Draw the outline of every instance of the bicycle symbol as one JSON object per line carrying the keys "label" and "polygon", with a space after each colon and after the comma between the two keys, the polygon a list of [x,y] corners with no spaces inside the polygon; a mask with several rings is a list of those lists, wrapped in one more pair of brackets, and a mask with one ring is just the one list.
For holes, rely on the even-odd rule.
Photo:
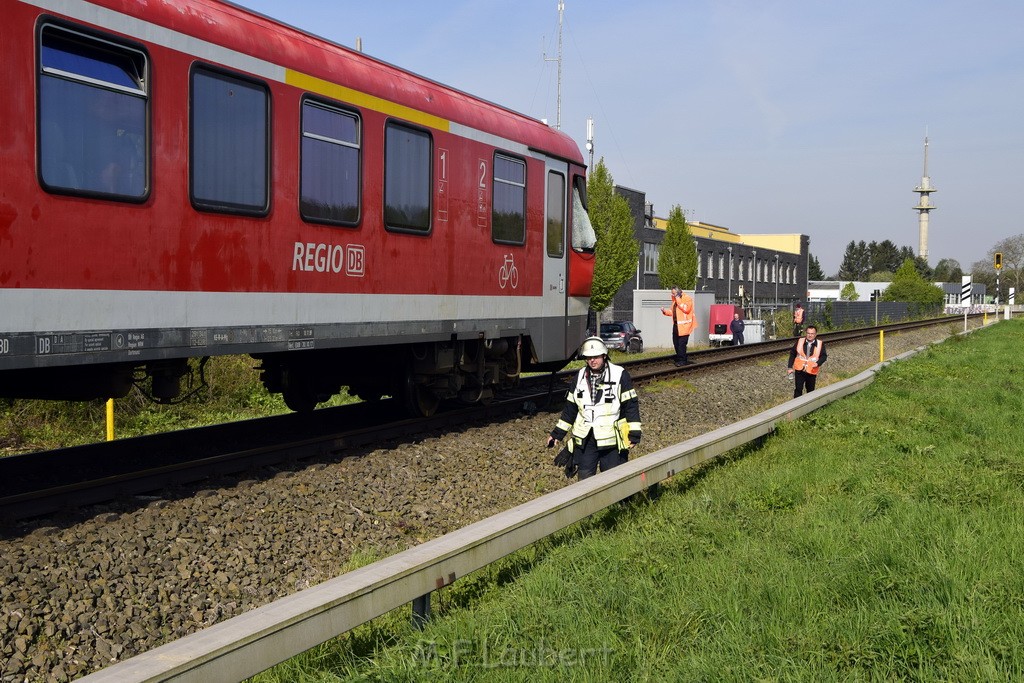
{"label": "bicycle symbol", "polygon": [[512,254],[506,254],[503,266],[499,269],[498,278],[500,289],[505,289],[506,284],[510,284],[513,289],[517,288],[518,284],[519,276],[518,270],[515,265]]}

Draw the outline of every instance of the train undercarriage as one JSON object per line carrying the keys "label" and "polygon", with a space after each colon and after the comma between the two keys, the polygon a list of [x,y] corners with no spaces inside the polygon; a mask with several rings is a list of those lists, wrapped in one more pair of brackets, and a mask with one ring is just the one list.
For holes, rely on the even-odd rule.
{"label": "train undercarriage", "polygon": [[385,396],[400,398],[409,414],[416,416],[431,416],[443,400],[457,400],[463,403],[472,404],[491,400],[496,390],[517,384],[521,369],[521,337],[419,343],[410,345],[259,355],[262,382],[270,393],[281,393],[288,407],[299,412],[309,411],[347,386],[351,395],[367,401],[377,400]]}
{"label": "train undercarriage", "polygon": [[[410,416],[429,416],[435,412],[442,401],[453,400],[468,404],[490,401],[498,390],[516,385],[522,368],[522,337],[458,340],[387,346],[315,350],[252,355],[259,363],[260,379],[270,393],[280,393],[289,409],[306,413],[347,387],[350,395],[372,402],[388,395],[400,399]],[[0,382],[0,396],[9,398],[75,401],[125,397],[135,385],[157,403],[173,403],[179,401],[184,387],[190,391],[205,384],[203,369],[208,358],[201,359],[197,364],[185,358],[150,361],[144,364],[118,363],[5,371]]]}

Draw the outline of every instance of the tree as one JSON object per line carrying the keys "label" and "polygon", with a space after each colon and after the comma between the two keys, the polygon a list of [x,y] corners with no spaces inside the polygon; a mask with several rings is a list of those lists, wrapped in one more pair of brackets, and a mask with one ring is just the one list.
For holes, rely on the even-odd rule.
{"label": "tree", "polygon": [[[1021,292],[1021,281],[1024,274],[1024,233],[999,241],[989,252],[988,266],[990,270],[995,271],[992,265],[995,252],[1002,253],[1002,267],[1000,275],[1001,285],[1005,287],[1012,284],[1017,292]],[[1001,296],[1000,301],[1006,301]]]}
{"label": "tree", "polygon": [[943,303],[945,295],[942,289],[926,281],[918,271],[914,259],[907,258],[893,276],[892,283],[882,292],[881,301],[901,301],[916,304],[922,309],[937,308]]}
{"label": "tree", "polygon": [[[899,268],[908,259],[913,260],[918,271],[926,280],[932,278],[932,272],[926,260],[916,256],[910,246],[898,247],[890,240],[866,243],[862,240],[858,242],[851,241],[847,246],[838,275],[839,280],[866,281],[888,281],[890,275]],[[884,274],[884,277],[874,276]]]}
{"label": "tree", "polygon": [[692,289],[696,286],[697,270],[697,260],[696,245],[685,220],[684,213],[680,205],[674,205],[669,212],[665,236],[660,249],[658,259],[658,273],[661,286],[667,288],[678,286],[684,289]]}
{"label": "tree", "polygon": [[870,273],[870,256],[866,243],[862,240],[858,243],[851,240],[847,245],[838,275],[839,280],[865,281]]}
{"label": "tree", "polygon": [[840,293],[839,299],[845,301],[856,301],[860,298],[857,293],[856,288],[853,282],[847,282],[843,287]]}
{"label": "tree", "polygon": [[593,310],[599,312],[605,309],[621,286],[636,272],[639,246],[633,232],[633,218],[627,201],[614,193],[614,181],[602,157],[588,177],[588,214],[596,234],[595,263],[590,305]]}
{"label": "tree", "polygon": [[880,243],[872,242],[868,245],[869,258],[871,266],[871,272],[893,272],[897,270],[905,259],[901,255],[900,249],[890,240],[884,240]]}
{"label": "tree", "polygon": [[933,271],[925,258],[918,256],[914,258],[914,264],[915,268],[919,274],[925,281],[929,282],[933,281]]}
{"label": "tree", "polygon": [[960,283],[963,275],[962,268],[957,260],[948,258],[939,260],[933,272],[934,281],[939,282]]}
{"label": "tree", "polygon": [[987,294],[992,296],[995,291],[996,275],[991,258],[975,262],[971,267],[970,274],[973,285],[985,285]]}
{"label": "tree", "polygon": [[809,253],[808,258],[808,280],[812,280],[821,281],[826,279],[822,269],[818,260],[814,255]]}

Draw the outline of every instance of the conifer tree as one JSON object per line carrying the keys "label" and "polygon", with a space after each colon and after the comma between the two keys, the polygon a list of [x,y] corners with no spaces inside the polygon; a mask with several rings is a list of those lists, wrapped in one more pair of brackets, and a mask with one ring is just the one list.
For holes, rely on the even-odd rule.
{"label": "conifer tree", "polygon": [[685,219],[684,213],[680,205],[674,205],[669,212],[666,234],[660,249],[658,259],[658,273],[661,286],[667,289],[677,285],[684,289],[695,289],[697,274],[697,261],[696,246]]}
{"label": "conifer tree", "polygon": [[605,309],[621,286],[636,273],[639,253],[639,245],[634,235],[633,226],[634,220],[627,201],[622,197],[614,194],[614,183],[602,157],[588,177],[587,191],[588,197],[588,213],[597,237],[595,253],[595,263],[590,305],[593,310],[599,312]]}

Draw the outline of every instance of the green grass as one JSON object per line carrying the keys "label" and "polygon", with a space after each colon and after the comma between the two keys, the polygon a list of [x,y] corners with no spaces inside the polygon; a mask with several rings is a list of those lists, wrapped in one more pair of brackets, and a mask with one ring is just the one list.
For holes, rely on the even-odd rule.
{"label": "green grass", "polygon": [[[269,395],[260,383],[257,362],[248,356],[213,357],[205,367],[206,386],[172,406],[153,403],[135,386],[126,398],[116,400],[114,404],[115,438],[123,438],[238,420],[270,416],[290,412],[279,394]],[[106,438],[106,400],[80,402],[19,400],[0,399],[0,454],[18,453],[99,442]],[[357,401],[344,392],[320,407],[327,407]],[[197,373],[192,387],[183,382],[183,397],[200,384]]]}
{"label": "green grass", "polygon": [[1024,534],[1024,460],[1017,445],[1024,441],[1024,372],[1017,363],[1024,322],[1011,321],[974,333],[967,343],[945,343],[883,370],[866,390],[780,429],[760,446],[747,446],[706,467],[663,484],[658,498],[618,505],[461,580],[433,596],[437,619],[420,633],[408,627],[408,609],[396,611],[306,655],[255,677],[258,682],[363,680],[370,681],[964,681],[1017,680],[1024,675],[1024,578],[1019,540]]}

